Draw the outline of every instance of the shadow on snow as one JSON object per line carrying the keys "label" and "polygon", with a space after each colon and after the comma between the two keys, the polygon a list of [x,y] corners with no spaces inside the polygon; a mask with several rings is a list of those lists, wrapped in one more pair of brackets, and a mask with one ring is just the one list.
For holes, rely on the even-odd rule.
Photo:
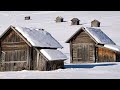
{"label": "shadow on snow", "polygon": [[114,63],[112,64],[107,64],[109,63],[105,64],[74,64],[64,65],[64,68],[92,68],[98,66],[105,66],[118,65]]}

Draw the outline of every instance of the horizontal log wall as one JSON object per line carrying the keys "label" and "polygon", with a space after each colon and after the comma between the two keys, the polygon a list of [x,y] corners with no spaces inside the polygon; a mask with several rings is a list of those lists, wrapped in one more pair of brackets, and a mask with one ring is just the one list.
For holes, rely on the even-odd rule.
{"label": "horizontal log wall", "polygon": [[94,42],[91,38],[85,31],[81,31],[81,33],[77,34],[78,35],[74,37],[74,40],[72,40],[72,44],[81,43],[94,43]]}
{"label": "horizontal log wall", "polygon": [[104,48],[102,48],[98,47],[98,61],[96,62],[115,62],[116,60],[116,53],[111,50]]}
{"label": "horizontal log wall", "polygon": [[57,60],[55,61],[48,61],[47,64],[47,71],[51,70],[62,69],[64,68],[64,61],[62,60]]}
{"label": "horizontal log wall", "polygon": [[1,59],[1,70],[4,71],[20,70],[24,69],[28,69],[28,65],[29,53],[29,47],[24,40],[21,40],[23,39],[14,32],[16,31],[11,30],[6,34],[5,35],[1,40],[1,52],[2,50]]}

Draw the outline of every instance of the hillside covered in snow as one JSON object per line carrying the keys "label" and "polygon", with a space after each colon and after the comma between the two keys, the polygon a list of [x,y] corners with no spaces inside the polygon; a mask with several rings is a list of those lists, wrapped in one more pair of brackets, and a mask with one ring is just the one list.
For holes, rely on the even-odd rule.
{"label": "hillside covered in snow", "polygon": [[[62,51],[66,56],[67,54],[68,59],[65,63],[65,69],[61,69],[53,71],[27,71],[7,72],[0,72],[0,79],[7,78],[18,78],[22,79],[27,78],[37,78],[35,79],[44,78],[63,78],[67,79],[71,78],[75,79],[74,78],[80,79],[78,78],[120,78],[120,64],[119,62],[103,63],[85,64],[77,65],[73,65],[69,64],[70,62],[70,57],[69,52],[70,52],[68,43],[65,43],[75,32],[83,26],[88,27],[92,26],[91,25],[91,21],[95,19],[99,20],[101,23],[100,27],[98,27],[116,43],[116,45],[120,46],[120,11],[0,11],[0,35],[11,25],[15,25],[25,27],[40,28],[45,30],[49,32],[63,47],[63,48],[58,50]],[[79,18],[80,20],[80,25],[71,25],[71,19],[73,18]],[[63,17],[65,22],[57,23],[56,24],[55,20],[57,16],[61,16]],[[29,20],[25,20],[24,17],[26,16],[30,16],[32,18]]]}

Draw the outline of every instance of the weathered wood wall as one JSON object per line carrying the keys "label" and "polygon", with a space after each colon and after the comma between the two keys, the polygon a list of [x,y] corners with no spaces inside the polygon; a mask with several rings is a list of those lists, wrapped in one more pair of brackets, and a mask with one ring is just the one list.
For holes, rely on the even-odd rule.
{"label": "weathered wood wall", "polygon": [[46,69],[47,71],[52,70],[61,69],[59,68],[63,69],[64,67],[64,61],[62,60],[58,60],[54,61],[47,61],[47,68]]}
{"label": "weathered wood wall", "polygon": [[114,51],[104,48],[102,48],[98,47],[98,61],[96,62],[115,62],[116,60],[116,53]]}
{"label": "weathered wood wall", "polygon": [[33,68],[30,69],[35,70],[37,70],[37,53],[38,53],[34,47],[32,51],[33,52],[32,55],[33,53],[33,58],[31,62],[31,65],[29,65]]}
{"label": "weathered wood wall", "polygon": [[86,43],[82,43],[80,44],[73,44],[73,63],[86,63],[84,62],[88,63],[91,62],[95,62],[95,49],[93,48],[95,48],[93,44]]}
{"label": "weathered wood wall", "polygon": [[120,52],[117,52],[116,55],[116,62],[120,62]]}
{"label": "weathered wood wall", "polygon": [[37,70],[43,71],[56,70],[54,69],[64,68],[64,61],[62,60],[58,60],[50,61],[41,53],[39,53],[38,61],[36,67],[37,65]]}
{"label": "weathered wood wall", "polygon": [[77,34],[75,38],[74,36],[74,40],[71,41],[73,42],[69,43],[73,45],[70,45],[70,48],[72,48],[72,50],[70,49],[71,52],[70,52],[72,56],[71,63],[81,63],[85,62],[83,63],[88,62],[95,62],[95,47],[94,42],[90,37],[87,33],[86,35],[86,32],[82,31],[82,32]]}
{"label": "weathered wood wall", "polygon": [[56,20],[56,22],[63,22],[63,18],[59,17],[57,17]]}
{"label": "weathered wood wall", "polygon": [[41,71],[46,71],[47,67],[46,66],[47,60],[45,56],[41,53],[39,53],[39,55],[37,63],[37,69]]}
{"label": "weathered wood wall", "polygon": [[91,27],[100,27],[100,22],[96,21],[92,21],[91,23]]}
{"label": "weathered wood wall", "polygon": [[15,31],[11,30],[1,39],[1,52],[2,50],[1,59],[1,67],[2,71],[6,71],[19,70],[27,69],[28,68],[28,64],[29,54],[28,56],[29,50],[29,46],[17,35]]}

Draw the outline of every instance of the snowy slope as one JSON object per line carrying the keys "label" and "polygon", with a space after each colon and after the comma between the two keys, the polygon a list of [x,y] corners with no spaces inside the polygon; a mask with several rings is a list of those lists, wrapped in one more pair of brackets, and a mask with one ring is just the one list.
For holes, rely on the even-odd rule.
{"label": "snowy slope", "polygon": [[66,69],[61,69],[50,71],[25,71],[27,70],[19,71],[12,71],[4,72],[0,72],[0,79],[120,79],[120,63],[116,63],[112,62],[110,63],[96,63],[76,65],[65,65]]}
{"label": "snowy slope", "polygon": [[[120,38],[120,31],[119,33],[120,27],[120,11],[22,11],[24,12],[16,11],[1,11],[0,14],[0,34],[10,25],[18,25],[26,27],[31,27],[42,28],[48,31],[54,38],[60,42],[60,43],[64,48],[59,50],[61,51],[68,56],[68,62],[66,63],[69,63],[69,44],[64,42],[82,26],[85,26],[90,27],[91,25],[91,21],[94,19],[96,19],[100,21],[101,22],[101,26],[100,29],[106,34],[119,46],[120,44],[120,39],[117,38]],[[80,20],[80,24],[83,24],[81,25],[71,25],[71,19],[73,18],[79,18]],[[55,23],[55,18],[58,16],[62,16],[66,22],[60,23]],[[31,20],[24,20],[24,17],[29,15],[30,17],[31,15]]]}
{"label": "snowy slope", "polygon": [[[118,62],[114,63],[100,63],[90,64],[85,64],[75,65],[69,66],[69,44],[64,42],[72,35],[82,26],[90,27],[91,25],[91,21],[95,19],[99,20],[101,22],[101,26],[100,29],[106,34],[119,46],[120,46],[120,11],[22,11],[24,12],[17,11],[19,12],[13,11],[0,11],[0,34],[2,34],[4,30],[5,30],[11,25],[21,25],[19,26],[42,28],[46,30],[59,42],[64,48],[59,50],[61,51],[68,56],[68,60],[66,60],[65,67],[67,67],[66,69],[62,69],[51,71],[27,71],[7,72],[0,72],[0,79],[11,78],[15,78],[22,79],[27,78],[37,79],[41,78],[48,79],[46,78],[54,79],[58,78],[59,79],[63,78],[65,79],[74,78],[72,79],[87,78],[104,78],[106,79],[111,78],[116,79],[120,78],[120,63]],[[73,18],[79,18],[82,25],[71,25],[71,21],[69,21]],[[62,16],[66,22],[60,23],[55,23],[55,18],[58,16]],[[25,15],[26,16],[31,16],[31,20],[24,20]],[[78,66],[80,68],[74,68]]]}

